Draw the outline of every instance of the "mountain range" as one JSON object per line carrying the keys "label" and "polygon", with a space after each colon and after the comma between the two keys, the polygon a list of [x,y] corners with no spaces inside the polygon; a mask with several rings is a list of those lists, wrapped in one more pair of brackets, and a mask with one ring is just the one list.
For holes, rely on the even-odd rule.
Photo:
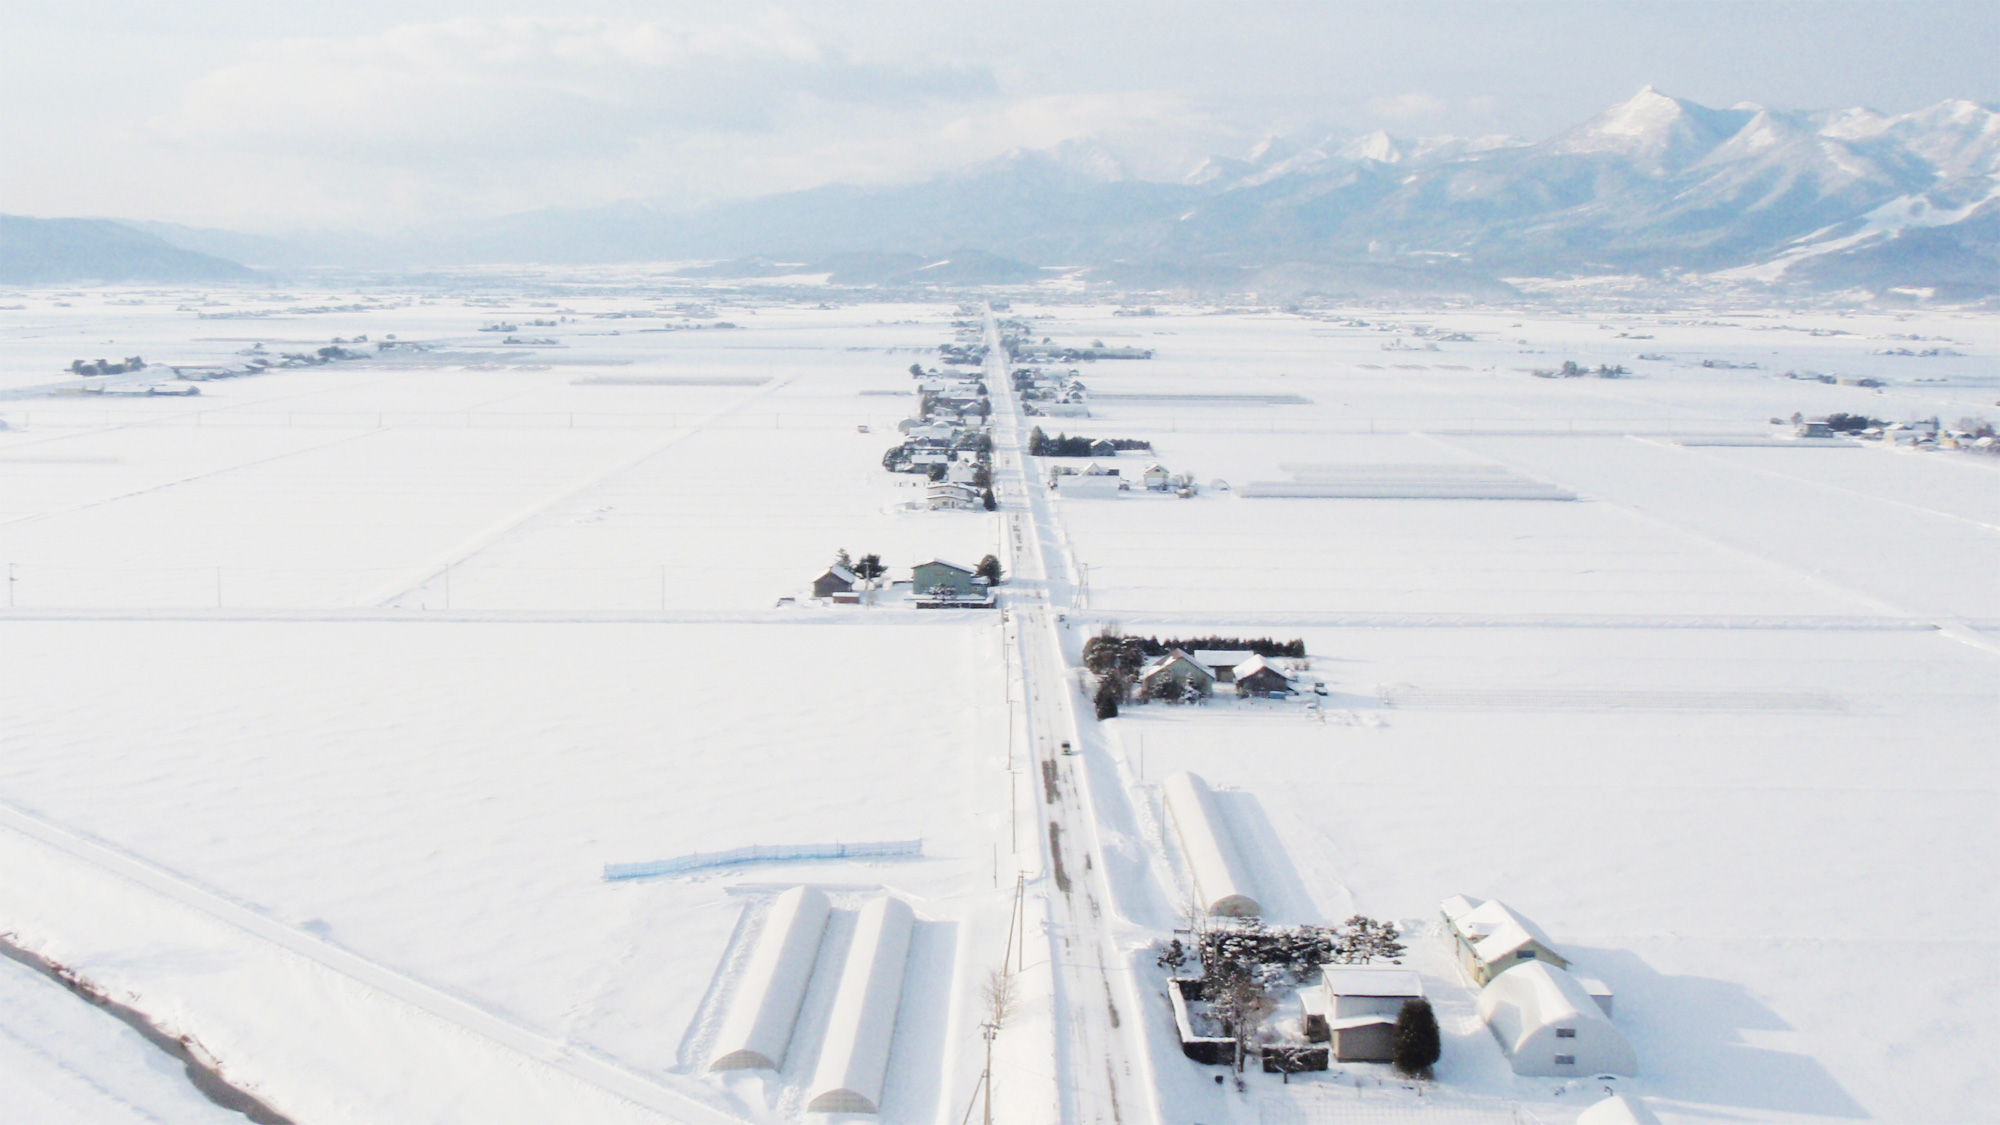
{"label": "mountain range", "polygon": [[254,272],[231,260],[181,247],[124,223],[100,219],[45,219],[0,215],[0,284],[35,285],[88,280],[110,282],[158,280],[235,281],[253,278]]}
{"label": "mountain range", "polygon": [[267,267],[401,268],[479,264],[707,260],[706,275],[744,277],[828,273],[837,281],[878,285],[1025,280],[1059,267],[1118,284],[1337,293],[1505,293],[1503,278],[1641,274],[1669,280],[1697,274],[1784,287],[1930,290],[1947,299],[2000,294],[2000,111],[1962,100],[1894,116],[1861,109],[1789,113],[1745,103],[1719,110],[1646,88],[1629,100],[1547,140],[1392,136],[1382,132],[1303,143],[1274,137],[1245,157],[1214,156],[1176,182],[1131,178],[1104,148],[1087,141],[1013,154],[919,183],[874,188],[841,184],[675,212],[632,202],[587,209],[547,210],[428,227],[388,238],[332,233],[278,240],[147,223],[145,231],[175,248]]}

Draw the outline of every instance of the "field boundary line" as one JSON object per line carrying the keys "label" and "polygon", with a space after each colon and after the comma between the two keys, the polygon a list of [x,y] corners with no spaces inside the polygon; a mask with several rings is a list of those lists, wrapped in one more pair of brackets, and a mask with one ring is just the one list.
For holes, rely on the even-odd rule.
{"label": "field boundary line", "polygon": [[85,834],[60,825],[5,802],[0,802],[0,825],[322,967],[559,1072],[576,1081],[687,1125],[735,1125],[741,1120],[600,1057],[521,1026],[442,989],[289,926],[220,891]]}

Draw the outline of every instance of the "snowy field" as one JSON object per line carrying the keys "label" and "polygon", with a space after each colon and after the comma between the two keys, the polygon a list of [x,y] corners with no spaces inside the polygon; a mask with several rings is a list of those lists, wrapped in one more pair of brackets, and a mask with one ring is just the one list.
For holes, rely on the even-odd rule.
{"label": "snowy field", "polygon": [[[1008,554],[994,516],[903,509],[921,490],[879,466],[912,402],[906,368],[951,338],[952,301],[826,307],[730,292],[661,298],[631,279],[554,295],[41,291],[0,298],[0,561],[10,568],[0,678],[0,929],[195,1039],[230,1077],[301,1121],[799,1120],[833,981],[816,975],[795,1054],[776,1078],[706,1075],[707,1052],[769,900],[802,881],[834,895],[833,952],[869,896],[898,894],[919,917],[880,1121],[957,1122],[981,1071],[980,985],[1006,945],[1013,871],[1041,874],[1030,785],[1010,829],[1009,684],[997,615],[787,605],[841,548],[891,564]],[[1153,360],[1079,363],[1093,417],[1042,420],[1048,431],[1153,440],[1152,458],[1202,483],[1200,496],[1052,500],[1054,538],[1083,591],[1057,590],[1071,648],[1108,622],[1138,632],[1302,636],[1331,692],[1316,715],[1295,702],[1140,708],[1079,733],[1119,935],[1150,1008],[1135,1020],[1166,1122],[1572,1120],[1593,1091],[1511,1076],[1429,926],[1450,893],[1508,900],[1610,984],[1643,1073],[1621,1082],[1673,1121],[1984,1121],[2000,1095],[1985,1059],[1997,1049],[1995,771],[1983,747],[2000,714],[2000,459],[1965,453],[1759,443],[1794,413],[2000,419],[2000,322],[1948,313],[1487,311],[1290,313],[1162,307],[1157,317],[1015,300],[1039,336],[1155,349]],[[1437,1088],[1423,1105],[1372,1066],[1228,1091],[1174,1048],[1148,947],[1182,923],[1180,860],[1158,835],[1158,781],[1187,768],[1213,782],[1279,922],[1337,921],[1356,911],[1403,921],[1447,1032]],[[28,1121],[216,1120],[135,1037],[11,962],[0,962],[1,1116]],[[391,333],[431,349],[202,383],[197,397],[67,394],[71,359],[215,365]],[[1023,1013],[995,1046],[1001,1120],[1052,1121],[1064,1067],[1038,904]],[[922,859],[757,866],[607,883],[601,866],[739,846],[922,838]],[[1560,488],[1575,500],[1246,498],[1245,485],[1357,478],[1486,474]],[[1630,378],[1535,379],[1566,360],[1629,366]],[[1794,369],[1881,381],[1879,388],[1783,378]]]}
{"label": "snowy field", "polygon": [[[1437,935],[1437,902],[1455,892],[1505,900],[1536,919],[1618,992],[1618,1022],[1639,1052],[1641,1076],[1621,1082],[1673,1120],[1986,1120],[2000,1095],[1988,1066],[2000,980],[1991,958],[2000,904],[1984,885],[2000,854],[1993,818],[1996,772],[1982,745],[2000,717],[2000,459],[1963,453],[1698,442],[1773,433],[1772,418],[1846,411],[1892,421],[2000,417],[1991,320],[1813,315],[1572,317],[1358,314],[1404,333],[1271,316],[1121,318],[1026,307],[1039,335],[1155,348],[1155,360],[1085,365],[1093,418],[1047,420],[1049,430],[1154,440],[1157,460],[1208,485],[1199,496],[1057,501],[1064,537],[1089,590],[1070,642],[1105,624],[1161,635],[1215,632],[1304,637],[1331,692],[1320,712],[1280,703],[1134,708],[1100,729],[1105,816],[1157,873],[1180,862],[1160,838],[1158,781],[1187,768],[1226,788],[1224,810],[1254,858],[1275,921],[1327,923],[1357,911],[1406,921],[1447,1034],[1442,1089],[1503,1120],[1514,1104],[1551,1122],[1572,1116],[1594,1091],[1510,1075]],[[1350,1120],[1374,1068],[1225,1096],[1174,1051],[1162,1001],[1150,1026],[1156,1068],[1201,1119]],[[1576,501],[1241,498],[1215,484],[1411,475],[1411,466],[1494,469],[1576,494]],[[1135,933],[1178,925],[1183,882],[1127,879]],[[1632,367],[1631,379],[1535,379],[1565,359]],[[1421,352],[1383,351],[1418,325],[1474,337]],[[1274,405],[1130,396],[1289,393],[1311,402]],[[1880,379],[1881,389],[1780,378],[1793,369]],[[1963,356],[1889,357],[1878,350],[1942,346]],[[1409,1110],[1390,1096],[1379,1120]]]}

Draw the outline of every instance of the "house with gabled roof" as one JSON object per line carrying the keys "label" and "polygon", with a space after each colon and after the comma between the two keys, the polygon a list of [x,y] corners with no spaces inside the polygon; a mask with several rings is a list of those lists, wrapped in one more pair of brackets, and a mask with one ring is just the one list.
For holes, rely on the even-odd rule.
{"label": "house with gabled roof", "polygon": [[926,493],[926,507],[931,510],[975,510],[982,507],[982,495],[979,489],[967,483],[959,483],[948,480],[929,484]]}
{"label": "house with gabled roof", "polygon": [[983,597],[987,592],[987,584],[973,569],[939,559],[934,559],[914,566],[912,574],[912,591],[921,597],[943,589],[956,597]]}
{"label": "house with gabled roof", "polygon": [[1253,655],[1249,658],[1233,667],[1230,678],[1240,696],[1253,696],[1290,695],[1293,691],[1290,676],[1262,655]]}
{"label": "house with gabled roof", "polygon": [[1216,679],[1208,669],[1181,650],[1175,649],[1143,666],[1137,679],[1148,698],[1160,698],[1170,694],[1170,688],[1184,693],[1190,687],[1202,696],[1211,693]]}
{"label": "house with gabled roof", "polygon": [[812,588],[814,598],[830,598],[837,594],[851,592],[858,581],[857,575],[848,567],[836,564],[813,581]]}
{"label": "house with gabled roof", "polygon": [[1518,965],[1538,962],[1566,970],[1570,963],[1540,927],[1502,902],[1456,895],[1441,903],[1441,910],[1465,971],[1482,987],[1502,973]]}

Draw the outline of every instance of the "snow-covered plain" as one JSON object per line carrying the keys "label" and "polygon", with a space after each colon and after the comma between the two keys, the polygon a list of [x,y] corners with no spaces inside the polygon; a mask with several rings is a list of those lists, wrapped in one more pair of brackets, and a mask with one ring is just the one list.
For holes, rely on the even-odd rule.
{"label": "snow-covered plain", "polygon": [[[841,548],[907,564],[1006,552],[992,516],[902,511],[918,490],[878,466],[910,397],[907,366],[949,338],[952,301],[822,308],[718,290],[693,321],[626,278],[626,290],[525,297],[85,291],[8,296],[0,330],[0,557],[11,577],[0,637],[0,928],[198,1040],[231,1077],[302,1121],[799,1120],[832,982],[817,979],[782,1078],[705,1075],[705,1053],[766,901],[802,880],[835,894],[834,951],[869,894],[901,894],[919,915],[883,1120],[957,1121],[980,1071],[979,985],[1005,945],[1013,870],[1039,875],[1032,789],[1022,783],[1014,853],[1002,630],[990,615],[782,606]],[[1985,1061],[1996,1045],[1994,770],[1981,744],[2000,716],[2000,462],[1964,453],[1679,444],[1694,437],[1764,435],[1792,412],[2000,418],[2000,322],[1950,313],[1445,311],[1319,315],[1164,307],[1156,318],[1016,301],[1044,336],[1155,348],[1153,361],[1081,364],[1095,416],[1046,428],[1155,441],[1157,459],[1204,482],[1198,498],[1053,499],[1054,535],[1087,588],[1068,609],[1071,652],[1091,628],[1303,635],[1332,691],[1318,717],[1293,704],[1134,709],[1080,738],[1121,937],[1153,1007],[1136,1021],[1170,1121],[1421,1120],[1407,1095],[1370,1068],[1229,1092],[1174,1050],[1147,946],[1182,924],[1177,856],[1158,838],[1157,781],[1181,768],[1210,778],[1282,921],[1335,921],[1357,910],[1405,921],[1448,1032],[1436,1107],[1568,1120],[1591,1095],[1509,1075],[1426,925],[1449,893],[1509,900],[1613,985],[1643,1073],[1624,1082],[1672,1120],[1981,1120],[2000,1097]],[[72,358],[218,363],[365,334],[434,342],[436,352],[208,382],[192,399],[47,395]],[[1246,499],[1216,487],[1392,465],[1493,466],[1576,493],[1577,501]],[[736,845],[924,837],[923,860],[757,867],[607,884],[600,866]],[[1051,1120],[1059,1074],[1037,905],[1025,1013],[995,1045],[1002,1120]],[[1531,378],[1566,359],[1631,366],[1629,380]],[[480,327],[504,320],[562,347],[503,348]],[[1877,390],[1780,378],[1789,368],[1885,380]],[[1935,346],[1963,356],[1878,355]]]}
{"label": "snow-covered plain", "polygon": [[[1160,837],[1158,781],[1189,768],[1215,782],[1262,869],[1276,920],[1328,922],[1357,911],[1406,921],[1448,1034],[1440,1085],[1502,1119],[1514,1102],[1549,1121],[1575,1113],[1594,1092],[1510,1075],[1434,931],[1438,900],[1457,892],[1501,898],[1534,917],[1618,992],[1618,1021],[1638,1050],[1642,1075],[1616,1084],[1647,1096],[1668,1120],[1983,1120],[2000,1095],[1988,1066],[2000,981],[1991,956],[2000,903],[1985,884],[2000,854],[1993,764],[1982,747],[2000,717],[2000,458],[1884,449],[1680,444],[1704,436],[1768,434],[1771,418],[1845,411],[1894,420],[2000,416],[1991,319],[1812,315],[1584,317],[1357,314],[1408,329],[1420,324],[1475,337],[1421,352],[1381,350],[1398,333],[1277,316],[1118,318],[1050,307],[1038,333],[1156,348],[1155,361],[1088,365],[1093,419],[1045,424],[1095,436],[1152,438],[1158,461],[1207,483],[1309,479],[1314,466],[1482,465],[1561,487],[1578,501],[1243,499],[1209,486],[1200,497],[1058,501],[1063,533],[1089,590],[1070,642],[1107,623],[1138,633],[1242,632],[1304,637],[1330,690],[1320,711],[1278,703],[1133,708],[1101,729],[1100,791],[1131,794],[1106,817],[1153,872],[1179,863]],[[1174,1055],[1162,1002],[1150,1025],[1156,1067],[1198,1119],[1316,1120],[1335,1111],[1328,1086],[1371,1082],[1371,1068],[1225,1095]],[[1131,878],[1127,913],[1154,930],[1177,924],[1185,877],[1159,888]],[[1525,372],[1566,360],[1631,366],[1632,379],[1543,380]],[[1163,393],[1297,394],[1310,404],[1250,405],[1119,397]],[[1949,336],[1962,357],[1878,356],[1897,335]],[[1791,368],[1884,380],[1877,389],[1782,379]],[[1759,368],[1699,367],[1705,357]]]}

